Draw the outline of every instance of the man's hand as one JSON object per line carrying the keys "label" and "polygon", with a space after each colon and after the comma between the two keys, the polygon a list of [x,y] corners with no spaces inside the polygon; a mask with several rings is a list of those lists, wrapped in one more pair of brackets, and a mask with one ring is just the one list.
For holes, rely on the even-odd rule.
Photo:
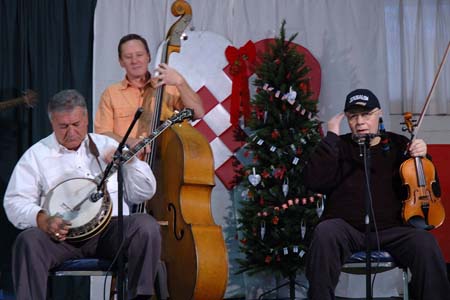
{"label": "man's hand", "polygon": [[[141,160],[144,160],[147,154],[150,153],[151,149],[150,144],[148,144],[138,152],[136,156]],[[134,147],[144,139],[144,136],[142,136],[138,138],[133,138],[129,137],[127,140],[127,144],[128,144],[130,148],[132,148]]]}
{"label": "man's hand", "polygon": [[427,153],[427,146],[423,139],[416,139],[414,140],[413,140],[409,147],[409,152],[412,157],[424,157]]}
{"label": "man's hand", "polygon": [[65,220],[58,216],[49,216],[43,211],[39,211],[37,218],[37,223],[38,227],[49,235],[53,239],[57,241],[64,241],[66,238],[70,228],[71,223]]}
{"label": "man's hand", "polygon": [[341,134],[340,133],[340,126],[341,122],[344,117],[344,112],[340,112],[340,113],[334,116],[329,120],[327,124],[328,128],[328,131],[335,133],[337,135]]}
{"label": "man's hand", "polygon": [[180,73],[179,73],[168,65],[164,63],[161,63],[155,71],[159,73],[156,77],[158,80],[156,86],[157,87],[158,87],[164,84],[177,86],[182,85],[185,81],[185,80]]}

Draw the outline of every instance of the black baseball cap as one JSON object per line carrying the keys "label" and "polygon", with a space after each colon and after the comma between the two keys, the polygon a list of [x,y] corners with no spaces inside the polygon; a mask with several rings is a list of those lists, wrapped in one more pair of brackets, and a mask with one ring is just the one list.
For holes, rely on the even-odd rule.
{"label": "black baseball cap", "polygon": [[360,110],[369,111],[375,108],[380,108],[379,102],[377,98],[370,90],[366,89],[356,89],[348,94],[346,98],[344,112],[356,109],[356,110]]}

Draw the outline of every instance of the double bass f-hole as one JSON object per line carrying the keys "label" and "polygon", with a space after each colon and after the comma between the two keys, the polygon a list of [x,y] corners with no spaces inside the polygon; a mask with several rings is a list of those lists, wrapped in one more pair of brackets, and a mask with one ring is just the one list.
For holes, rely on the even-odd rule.
{"label": "double bass f-hole", "polygon": [[168,205],[168,209],[169,211],[173,211],[173,224],[174,222],[173,230],[173,234],[178,241],[182,240],[184,235],[184,230],[182,229],[180,230],[180,234],[177,233],[177,211],[175,206],[173,203],[169,203]]}

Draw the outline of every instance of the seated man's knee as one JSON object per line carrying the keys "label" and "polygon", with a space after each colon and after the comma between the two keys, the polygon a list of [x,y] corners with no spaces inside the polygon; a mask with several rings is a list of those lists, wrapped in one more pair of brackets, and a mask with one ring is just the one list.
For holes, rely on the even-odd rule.
{"label": "seated man's knee", "polygon": [[134,214],[133,217],[140,235],[147,235],[155,239],[155,238],[160,239],[160,226],[158,223],[151,215],[147,214]]}
{"label": "seated man's knee", "polygon": [[325,220],[319,223],[316,227],[313,234],[313,241],[316,243],[320,243],[320,244],[332,242],[333,241],[337,238],[336,229],[338,225],[333,219],[329,220]]}
{"label": "seated man's knee", "polygon": [[414,238],[412,240],[412,245],[417,251],[421,251],[417,253],[431,253],[436,250],[440,249],[436,240],[434,236],[428,231],[427,231],[420,229],[416,229],[414,234]]}
{"label": "seated man's knee", "polygon": [[37,245],[38,245],[42,242],[48,243],[48,239],[49,239],[47,234],[38,228],[30,228],[23,231],[18,235],[14,244],[14,251],[26,251],[27,249],[31,250],[35,249]]}

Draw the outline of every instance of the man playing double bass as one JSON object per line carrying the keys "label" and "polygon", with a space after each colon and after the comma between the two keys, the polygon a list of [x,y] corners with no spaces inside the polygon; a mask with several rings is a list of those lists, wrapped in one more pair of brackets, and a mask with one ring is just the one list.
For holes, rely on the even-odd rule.
{"label": "man playing double bass", "polygon": [[[88,110],[83,96],[74,90],[65,90],[56,94],[48,103],[48,113],[52,127],[53,133],[38,142],[25,152],[14,169],[4,197],[4,207],[9,220],[18,228],[23,230],[16,239],[13,251],[13,280],[17,300],[46,300],[47,279],[49,270],[69,259],[92,257],[113,260],[119,248],[117,236],[117,218],[112,218],[103,230],[89,238],[76,242],[67,237],[71,223],[60,214],[50,215],[44,202],[49,200],[64,201],[64,199],[52,199],[54,187],[66,183],[66,189],[70,191],[70,179],[94,179],[105,170],[118,144],[115,140],[103,135],[95,134],[88,134]],[[161,251],[161,237],[159,225],[154,218],[147,214],[134,214],[123,218],[124,238],[123,250],[128,263],[128,284],[129,296],[133,299],[148,299],[154,294],[153,284]],[[156,180],[148,164],[132,157],[123,167],[124,181],[124,200],[127,204],[140,203],[152,197],[156,189]],[[114,173],[108,180],[107,191],[113,206],[112,216],[117,214],[117,179]],[[63,201],[60,205],[71,214],[83,214],[89,201],[96,202],[90,199],[84,199],[81,208],[67,207]],[[77,191],[83,191],[83,185],[71,186]],[[128,215],[128,207],[124,204],[124,215]]]}
{"label": "man playing double bass", "polygon": [[[369,237],[371,250],[381,249],[389,252],[399,264],[408,267],[412,274],[411,285],[412,298],[416,300],[444,300],[450,298],[450,287],[447,275],[445,262],[437,242],[430,232],[404,224],[401,218],[403,194],[399,169],[402,162],[410,157],[421,157],[427,154],[427,146],[423,140],[416,139],[408,146],[409,141],[406,137],[389,132],[382,133],[384,128],[379,128],[382,113],[378,99],[372,92],[366,89],[357,89],[347,95],[344,111],[329,120],[327,134],[312,154],[305,170],[305,184],[314,191],[327,195],[324,212],[315,230],[308,254],[306,266],[306,274],[310,285],[308,299],[315,300],[335,299],[334,293],[342,266],[352,253],[366,250],[365,237],[365,205],[366,189],[364,165],[360,149],[361,143],[367,143],[370,154],[370,178],[373,213],[372,225]],[[350,134],[340,135],[340,124],[345,116],[351,130]]]}
{"label": "man playing double bass", "polygon": [[[174,110],[179,110],[186,107],[194,110],[194,118],[201,118],[204,113],[202,102],[199,96],[195,93],[181,74],[163,62],[156,70],[158,76],[152,77],[148,69],[151,58],[147,42],[144,38],[136,34],[128,34],[121,38],[118,45],[118,51],[119,63],[126,73],[125,78],[120,82],[113,84],[106,88],[101,97],[95,118],[94,129],[96,133],[104,134],[120,141],[125,134],[131,122],[136,111],[140,107],[144,107],[144,113],[137,126],[133,129],[127,142],[132,146],[149,134],[152,125],[144,116],[150,116],[150,121],[155,108],[155,101],[161,100],[161,119],[164,120],[172,116]],[[156,99],[156,89],[165,84],[163,99]]]}

